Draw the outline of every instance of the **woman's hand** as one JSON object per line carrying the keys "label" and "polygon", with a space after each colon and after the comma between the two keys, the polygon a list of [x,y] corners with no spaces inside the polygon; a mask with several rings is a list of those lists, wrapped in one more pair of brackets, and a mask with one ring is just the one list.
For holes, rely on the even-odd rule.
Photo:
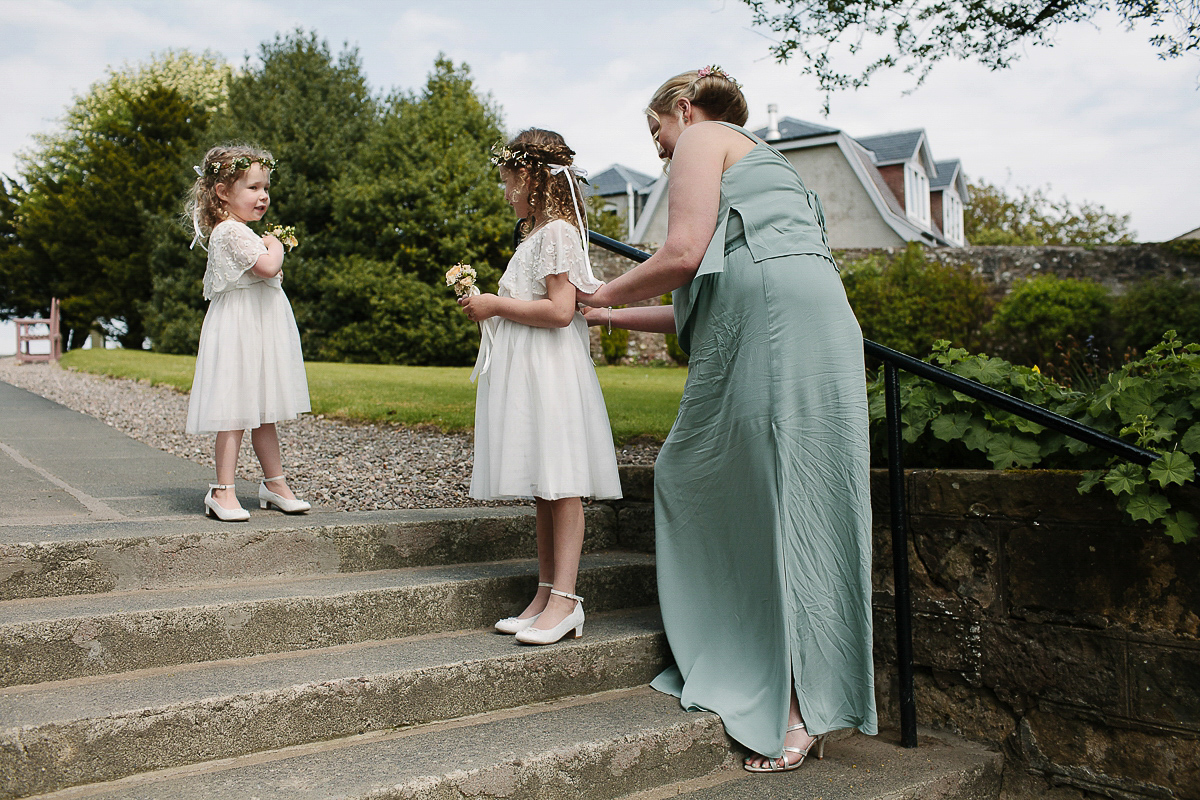
{"label": "woman's hand", "polygon": [[579,310],[589,326],[607,325],[610,324],[612,311],[610,308],[604,307],[595,308],[589,307],[584,307]]}
{"label": "woman's hand", "polygon": [[465,296],[458,299],[458,303],[464,310],[469,320],[476,322],[481,322],[497,314],[496,302],[499,298],[494,294],[489,293],[470,296]]}
{"label": "woman's hand", "polygon": [[599,287],[596,292],[588,294],[576,288],[576,302],[581,305],[592,307],[601,307],[608,304],[602,302],[601,295],[607,285]]}

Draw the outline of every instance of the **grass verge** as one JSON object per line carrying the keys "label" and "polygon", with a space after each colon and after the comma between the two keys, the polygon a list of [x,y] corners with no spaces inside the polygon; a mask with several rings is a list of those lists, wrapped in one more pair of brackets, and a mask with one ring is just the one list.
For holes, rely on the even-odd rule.
{"label": "grass verge", "polygon": [[[397,423],[410,426],[431,425],[446,431],[470,430],[474,421],[475,387],[469,381],[470,367],[432,367],[306,362],[313,413],[352,421]],[[675,419],[686,376],[684,368],[601,366],[596,369],[603,390],[615,439],[619,444],[640,436],[664,439]],[[62,366],[92,373],[146,381],[154,385],[167,385],[185,393],[191,389],[195,357],[116,349],[112,350],[74,350],[64,355]]]}

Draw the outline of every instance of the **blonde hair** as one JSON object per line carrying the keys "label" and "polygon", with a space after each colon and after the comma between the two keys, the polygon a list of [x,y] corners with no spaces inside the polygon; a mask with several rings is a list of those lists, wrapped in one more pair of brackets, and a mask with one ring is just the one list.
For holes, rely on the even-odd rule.
{"label": "blonde hair", "polygon": [[658,120],[660,114],[672,113],[679,99],[686,99],[694,106],[701,109],[712,119],[743,126],[748,118],[748,106],[739,84],[719,69],[705,68],[701,77],[702,70],[691,70],[672,77],[661,85],[653,96],[646,110],[647,115]]}
{"label": "blonde hair", "polygon": [[[571,167],[575,153],[559,133],[547,130],[531,128],[520,132],[499,152],[496,162],[502,169],[525,174],[525,189],[532,214],[540,224],[553,219],[564,219],[579,228],[575,208],[583,215],[581,235],[587,236],[586,203],[576,175],[569,171],[559,174],[552,174],[550,168],[556,166]],[[533,220],[525,220],[522,224],[522,234],[527,235],[533,226]]]}
{"label": "blonde hair", "polygon": [[207,238],[215,226],[227,216],[216,190],[217,185],[231,187],[253,163],[259,163],[269,172],[274,169],[275,161],[269,151],[250,143],[233,143],[213,147],[206,153],[200,164],[195,168],[199,174],[187,198],[185,206],[185,216],[195,229],[197,237]]}

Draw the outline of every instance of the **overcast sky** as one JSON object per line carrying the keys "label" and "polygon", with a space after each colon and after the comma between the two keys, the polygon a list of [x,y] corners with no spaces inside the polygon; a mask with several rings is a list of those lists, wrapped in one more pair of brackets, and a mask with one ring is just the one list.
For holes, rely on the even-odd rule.
{"label": "overcast sky", "polygon": [[[993,73],[965,61],[940,63],[923,86],[910,93],[910,76],[880,76],[868,90],[833,95],[829,118],[821,117],[822,96],[795,65],[777,65],[768,52],[770,32],[751,29],[749,8],[737,0],[522,0],[408,0],[348,2],[297,0],[245,0],[239,3],[29,0],[0,0],[0,174],[16,174],[16,153],[33,147],[32,134],[53,129],[72,98],[105,76],[106,67],[136,63],[168,48],[216,51],[237,65],[277,32],[301,28],[318,32],[337,53],[345,44],[358,49],[368,81],[376,92],[421,87],[439,51],[470,66],[479,90],[493,94],[510,132],[532,125],[559,130],[579,153],[578,162],[593,173],[618,162],[653,175],[660,169],[640,111],[659,82],[683,70],[717,62],[742,82],[751,108],[750,127],[765,125],[767,103],[778,103],[781,114],[842,129],[854,137],[924,127],[936,159],[960,158],[968,177],[1013,188],[1051,186],[1053,195],[1100,203],[1112,212],[1129,213],[1139,241],[1165,240],[1200,226],[1196,187],[1200,176],[1200,57],[1162,61],[1148,43],[1146,26],[1127,32],[1113,16],[1060,29],[1055,48],[1031,48],[1013,68]],[[0,353],[13,350],[0,336]]]}

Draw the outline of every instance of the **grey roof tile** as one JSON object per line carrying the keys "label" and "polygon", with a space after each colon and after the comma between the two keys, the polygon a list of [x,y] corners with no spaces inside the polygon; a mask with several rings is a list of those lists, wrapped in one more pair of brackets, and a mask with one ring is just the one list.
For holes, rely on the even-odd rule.
{"label": "grey roof tile", "polygon": [[913,130],[856,138],[860,144],[875,153],[875,164],[880,165],[904,161],[912,157],[916,152],[924,131],[922,128]]}
{"label": "grey roof tile", "polygon": [[961,169],[961,162],[958,158],[949,160],[935,162],[936,175],[932,177],[930,186],[932,190],[943,189],[951,185],[955,175],[956,170]]}

